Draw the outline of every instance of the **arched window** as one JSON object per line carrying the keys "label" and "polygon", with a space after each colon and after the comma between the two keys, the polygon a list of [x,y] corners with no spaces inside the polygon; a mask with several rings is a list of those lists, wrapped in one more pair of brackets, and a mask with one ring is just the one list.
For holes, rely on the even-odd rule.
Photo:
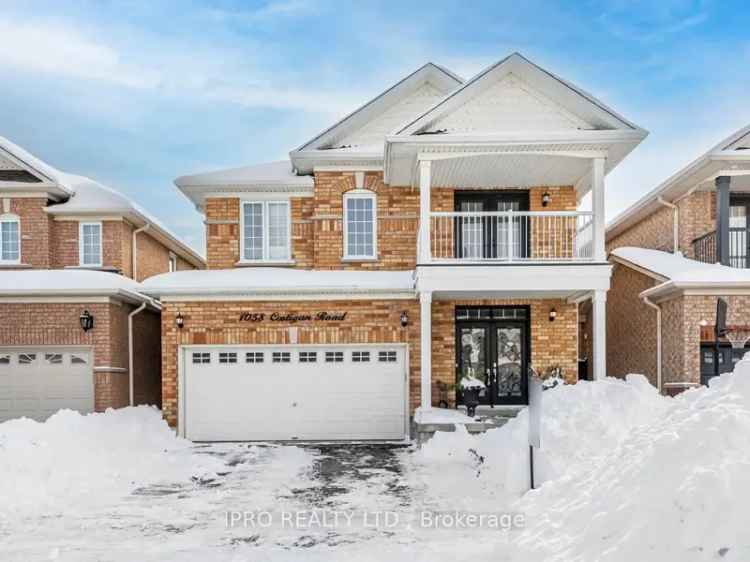
{"label": "arched window", "polygon": [[17,215],[11,214],[2,214],[0,217],[0,263],[20,263],[20,219]]}
{"label": "arched window", "polygon": [[376,194],[368,190],[357,189],[344,193],[344,259],[377,259],[377,215]]}

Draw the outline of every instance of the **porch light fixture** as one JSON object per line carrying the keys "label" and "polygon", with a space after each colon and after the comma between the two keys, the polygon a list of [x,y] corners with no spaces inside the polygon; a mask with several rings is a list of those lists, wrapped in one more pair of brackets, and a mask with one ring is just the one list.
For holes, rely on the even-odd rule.
{"label": "porch light fixture", "polygon": [[175,322],[177,327],[181,330],[184,326],[184,319],[183,315],[179,312],[178,312],[175,318]]}
{"label": "porch light fixture", "polygon": [[79,317],[80,325],[84,332],[91,330],[94,326],[94,318],[88,310],[84,310]]}
{"label": "porch light fixture", "polygon": [[550,202],[551,198],[551,196],[549,192],[545,191],[545,192],[542,196],[542,205],[543,207],[547,207]]}
{"label": "porch light fixture", "polygon": [[555,308],[551,308],[549,312],[549,321],[552,322],[556,319],[557,315],[557,312]]}
{"label": "porch light fixture", "polygon": [[407,311],[403,311],[400,316],[400,322],[402,327],[406,327],[408,325],[409,319]]}
{"label": "porch light fixture", "polygon": [[401,327],[404,328],[409,325],[409,316],[405,310],[401,313]]}

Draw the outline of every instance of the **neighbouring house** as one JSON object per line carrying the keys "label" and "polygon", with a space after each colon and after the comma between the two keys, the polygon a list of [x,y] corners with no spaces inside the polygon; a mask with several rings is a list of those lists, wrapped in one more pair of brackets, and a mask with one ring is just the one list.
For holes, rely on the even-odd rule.
{"label": "neighbouring house", "polygon": [[[614,268],[607,308],[607,366],[609,375],[621,376],[634,372],[647,374],[654,385],[671,394],[705,382],[717,373],[729,371],[745,352],[750,334],[750,258],[748,233],[750,209],[750,126],[737,131],[668,179],[616,218],[606,229],[607,246]],[[728,337],[715,341],[716,303],[723,296],[729,305],[727,323],[731,329]]]}
{"label": "neighbouring house", "polygon": [[[612,268],[605,256],[605,177],[648,134],[591,95],[515,53],[466,81],[435,64],[427,64],[290,153],[288,160],[180,177],[174,182],[205,216],[208,270],[163,274],[145,280],[144,291],[162,303],[162,397],[164,417],[182,435],[195,440],[305,439],[401,439],[408,435],[410,415],[463,402],[460,381],[472,377],[487,385],[480,399],[486,406],[527,404],[527,372],[561,372],[569,383],[577,380],[579,353],[578,303],[591,299],[593,376],[605,376],[606,297]],[[592,192],[592,210],[582,207],[581,198]]]}
{"label": "neighbouring house", "polygon": [[121,194],[90,179],[61,172],[6,139],[0,138],[0,349],[0,420],[23,416],[42,420],[62,407],[88,412],[139,403],[161,404],[160,304],[141,292],[140,280],[159,273],[205,267],[203,259],[148,213]]}

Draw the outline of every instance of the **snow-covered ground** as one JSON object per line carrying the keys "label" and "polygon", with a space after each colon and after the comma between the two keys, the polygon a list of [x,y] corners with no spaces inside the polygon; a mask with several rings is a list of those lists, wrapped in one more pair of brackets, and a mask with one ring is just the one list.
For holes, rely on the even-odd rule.
{"label": "snow-covered ground", "polygon": [[[742,361],[734,375],[723,375],[707,389],[692,390],[675,399],[660,396],[640,376],[560,387],[544,392],[543,450],[536,456],[540,489],[528,493],[527,415],[523,412],[504,427],[473,437],[462,431],[439,435],[421,449],[347,445],[290,446],[234,444],[196,445],[175,437],[154,409],[142,407],[85,416],[61,411],[43,424],[20,419],[0,424],[0,560],[121,561],[361,560],[424,561],[496,560],[501,561],[750,560],[750,361]],[[449,524],[454,513],[476,515],[459,529]],[[432,528],[440,512],[442,528]]]}

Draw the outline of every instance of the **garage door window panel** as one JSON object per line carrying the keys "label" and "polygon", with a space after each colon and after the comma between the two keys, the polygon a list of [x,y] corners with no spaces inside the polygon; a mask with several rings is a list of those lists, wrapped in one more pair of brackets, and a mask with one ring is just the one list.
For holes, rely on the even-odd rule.
{"label": "garage door window panel", "polygon": [[344,359],[344,353],[341,351],[327,351],[325,354],[325,359],[327,363],[342,363]]}
{"label": "garage door window panel", "polygon": [[237,352],[219,352],[219,364],[237,364]]}
{"label": "garage door window panel", "polygon": [[397,351],[380,351],[378,357],[379,362],[397,362]]}
{"label": "garage door window panel", "polygon": [[192,353],[192,360],[193,364],[210,364],[210,353],[204,352]]}
{"label": "garage door window panel", "polygon": [[244,202],[242,208],[242,260],[251,262],[276,261],[287,261],[291,258],[290,245],[290,228],[291,222],[289,201],[261,201],[259,202]]}
{"label": "garage door window panel", "polygon": [[291,352],[273,352],[272,357],[272,363],[291,363]]}
{"label": "garage door window panel", "polygon": [[352,362],[357,363],[365,363],[370,362],[370,351],[352,351]]}
{"label": "garage door window panel", "polygon": [[317,363],[317,352],[311,351],[303,351],[299,353],[299,359],[298,357],[300,363]]}
{"label": "garage door window panel", "polygon": [[18,363],[21,365],[28,365],[33,363],[36,359],[36,354],[31,354],[21,353],[18,357]]}
{"label": "garage door window panel", "polygon": [[88,356],[84,354],[71,354],[71,364],[88,364]]}
{"label": "garage door window panel", "polygon": [[2,354],[4,355],[0,355],[0,365],[9,365],[11,361],[11,357],[10,355]]}
{"label": "garage door window panel", "polygon": [[246,363],[256,364],[257,363],[264,363],[264,352],[247,352],[245,355],[245,359]]}
{"label": "garage door window panel", "polygon": [[44,357],[46,363],[52,365],[58,365],[63,363],[63,355],[59,353],[47,353]]}

